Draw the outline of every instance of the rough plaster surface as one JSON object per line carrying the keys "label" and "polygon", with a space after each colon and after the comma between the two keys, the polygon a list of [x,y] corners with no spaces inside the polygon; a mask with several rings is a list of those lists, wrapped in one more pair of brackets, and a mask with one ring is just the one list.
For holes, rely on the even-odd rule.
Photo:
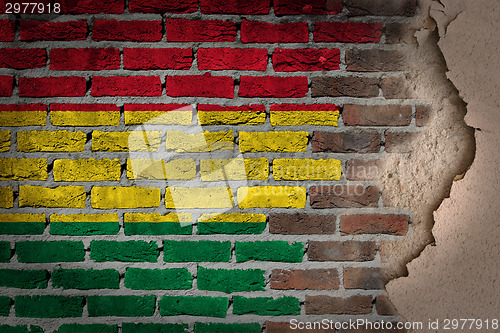
{"label": "rough plaster surface", "polygon": [[429,332],[443,331],[442,321],[446,318],[461,318],[498,319],[500,311],[500,269],[498,265],[500,257],[500,228],[497,223],[500,210],[498,195],[500,188],[498,168],[500,133],[500,99],[498,95],[500,70],[498,55],[500,44],[499,22],[500,18],[500,9],[496,0],[444,0],[431,3],[430,15],[436,21],[440,35],[438,45],[442,52],[449,70],[446,74],[456,87],[467,106],[466,124],[475,128],[476,149],[474,162],[463,178],[453,183],[449,199],[445,199],[434,214],[435,223],[432,232],[435,242],[432,246],[427,246],[419,256],[407,265],[408,276],[391,281],[386,287],[391,300],[401,315],[408,321],[422,321],[426,323],[430,319],[441,319],[441,325],[438,330],[424,329]]}

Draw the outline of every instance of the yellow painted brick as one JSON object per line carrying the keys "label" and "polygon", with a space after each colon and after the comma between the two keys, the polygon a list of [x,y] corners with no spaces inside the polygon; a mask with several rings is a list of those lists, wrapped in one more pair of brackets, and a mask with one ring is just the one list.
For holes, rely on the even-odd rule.
{"label": "yellow painted brick", "polygon": [[51,121],[52,125],[57,126],[118,126],[120,121],[120,111],[114,111],[108,110],[110,111],[51,111],[50,113]]}
{"label": "yellow painted brick", "polygon": [[11,132],[8,130],[2,130],[4,131],[0,131],[0,152],[10,151],[11,140],[10,142],[11,135]]}
{"label": "yellow painted brick", "polygon": [[263,158],[248,158],[244,159],[245,167],[247,174],[247,180],[267,180],[269,176],[269,162],[267,158],[261,157]]}
{"label": "yellow painted brick", "polygon": [[4,158],[0,158],[0,180],[47,180],[47,159],[26,159]]}
{"label": "yellow painted brick", "polygon": [[225,151],[234,149],[234,145],[233,130],[228,131],[214,132],[205,131],[204,133],[187,134],[180,131],[167,131],[166,144],[166,148],[168,151],[183,152],[196,152]]}
{"label": "yellow painted brick", "polygon": [[125,125],[137,125],[141,124],[156,125],[190,125],[192,121],[192,111],[129,111],[125,110]]}
{"label": "yellow painted brick", "polygon": [[128,179],[159,179],[182,180],[191,180],[195,178],[196,174],[196,164],[194,159],[178,159],[165,162],[164,160],[144,159],[127,159],[127,175]]}
{"label": "yellow painted brick", "polygon": [[93,208],[102,209],[127,208],[145,208],[158,207],[160,203],[161,190],[157,188],[132,187],[100,187],[94,186],[91,191],[91,204]]}
{"label": "yellow painted brick", "polygon": [[266,117],[266,112],[246,111],[202,111],[198,110],[198,120],[201,125],[224,125],[222,124],[231,125],[257,125],[264,124]]}
{"label": "yellow painted brick", "polygon": [[0,208],[12,208],[13,206],[13,188],[11,187],[0,187]]}
{"label": "yellow painted brick", "polygon": [[54,214],[50,215],[50,222],[69,222],[67,223],[76,222],[97,222],[95,223],[102,222],[119,222],[119,217],[117,213],[105,213],[101,214],[67,214],[69,215],[61,214]]}
{"label": "yellow painted brick", "polygon": [[44,222],[45,224],[46,219],[45,214],[35,214],[28,213],[24,214],[0,214],[0,222]]}
{"label": "yellow painted brick", "polygon": [[17,133],[17,150],[21,152],[35,152],[39,151],[44,152],[79,152],[84,150],[87,138],[85,133],[80,131],[72,132],[64,130],[58,131],[25,131]]}
{"label": "yellow painted brick", "polygon": [[163,215],[156,213],[124,213],[124,222],[129,223],[134,223],[147,222],[151,223],[172,222],[180,222],[184,223],[188,222],[192,222],[192,214],[188,213],[170,213]]}
{"label": "yellow painted brick", "polygon": [[167,187],[165,195],[165,202],[166,208],[173,209],[202,208],[233,208],[233,198],[231,190],[229,187],[210,187],[206,188],[196,187],[187,188],[179,187]]}
{"label": "yellow painted brick", "polygon": [[157,151],[160,145],[161,139],[161,131],[138,131],[116,132],[93,131],[92,136],[92,150],[95,151],[122,152],[130,151],[151,152]]}
{"label": "yellow painted brick", "polygon": [[47,122],[47,111],[0,111],[0,122],[1,126],[37,126],[45,126]]}
{"label": "yellow painted brick", "polygon": [[269,167],[268,160],[265,158],[245,159],[241,158],[234,158],[232,159],[202,159],[200,162],[200,172],[202,181],[240,180],[253,179],[268,179]]}
{"label": "yellow painted brick", "polygon": [[229,214],[221,213],[204,213],[199,217],[198,222],[206,222],[204,223],[213,222],[224,222],[247,223],[266,223],[266,216],[263,214],[239,213],[227,213]]}
{"label": "yellow painted brick", "polygon": [[293,131],[267,132],[249,132],[239,131],[239,147],[241,152],[305,152],[308,141],[308,132],[300,131],[295,132]]}
{"label": "yellow painted brick", "polygon": [[53,173],[55,181],[116,181],[120,180],[121,172],[121,167],[119,159],[78,159],[74,160],[64,159],[54,161]]}
{"label": "yellow painted brick", "polygon": [[322,159],[318,160],[310,159],[274,159],[273,164],[273,175],[275,180],[339,180],[341,176],[341,161],[334,159]]}
{"label": "yellow painted brick", "polygon": [[286,126],[309,125],[338,126],[339,111],[272,111],[271,109],[270,116],[271,126]]}
{"label": "yellow painted brick", "polygon": [[39,207],[62,208],[84,208],[85,206],[86,194],[84,186],[61,186],[54,188],[48,188],[39,186],[21,185],[19,188],[19,207]]}
{"label": "yellow painted brick", "polygon": [[305,208],[306,198],[306,187],[286,186],[256,186],[254,187],[241,187],[237,189],[238,204],[241,209],[254,208]]}

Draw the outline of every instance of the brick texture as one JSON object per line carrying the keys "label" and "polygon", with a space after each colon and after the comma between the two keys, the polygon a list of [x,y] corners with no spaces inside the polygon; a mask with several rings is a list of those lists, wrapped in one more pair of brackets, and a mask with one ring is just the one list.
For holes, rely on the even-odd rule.
{"label": "brick texture", "polygon": [[[1,332],[61,332],[327,332],[322,328],[291,329],[289,318],[312,322],[321,317],[397,321],[397,314],[383,290],[386,281],[382,263],[388,260],[385,243],[394,238],[404,243],[412,232],[413,211],[382,204],[388,193],[380,182],[387,159],[406,157],[421,134],[432,128],[431,107],[410,73],[416,31],[422,28],[415,1],[348,0],[40,0],[47,13],[4,14],[0,20],[0,195],[0,286],[6,295],[0,296]],[[8,1],[0,1],[0,13],[5,13]]]}

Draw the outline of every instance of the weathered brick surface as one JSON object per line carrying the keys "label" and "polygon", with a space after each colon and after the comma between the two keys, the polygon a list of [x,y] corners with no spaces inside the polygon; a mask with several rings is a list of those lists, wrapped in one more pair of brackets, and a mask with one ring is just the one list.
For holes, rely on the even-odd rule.
{"label": "weathered brick surface", "polygon": [[[413,33],[421,28],[419,21],[409,17],[416,13],[415,0],[393,2],[374,0],[199,0],[40,0],[53,14],[5,14],[0,20],[0,154],[0,288],[0,314],[5,320],[1,332],[140,332],[324,332],[320,329],[292,330],[289,318],[311,321],[323,317],[397,321],[396,313],[383,293],[382,263],[388,260],[384,242],[395,237],[403,242],[411,231],[410,210],[393,211],[388,203],[378,205],[385,192],[380,180],[385,159],[412,150],[412,138],[430,128],[430,102],[419,98],[406,56],[417,43]],[[7,1],[0,0],[0,14],[5,12]]]}
{"label": "weathered brick surface", "polygon": [[411,121],[412,113],[411,106],[407,105],[379,105],[375,106],[353,105],[345,105],[343,115],[344,123],[348,126],[408,126]]}
{"label": "weathered brick surface", "polygon": [[364,98],[371,97],[377,97],[379,94],[379,79],[375,78],[344,77],[343,77],[312,77],[312,96],[316,97],[325,96],[339,97],[344,96]]}
{"label": "weathered brick surface", "polygon": [[308,289],[319,290],[334,290],[339,288],[339,279],[337,269],[321,269],[299,270],[290,270],[276,269],[272,271],[270,285],[272,289],[280,289],[285,290],[289,289],[304,290]]}
{"label": "weathered brick surface", "polygon": [[313,241],[309,243],[309,247],[307,253],[309,260],[316,261],[370,261],[375,258],[376,250],[376,244],[373,242],[345,241]]}
{"label": "weathered brick surface", "polygon": [[338,132],[313,132],[312,143],[314,153],[315,152],[355,153],[375,153],[379,152],[381,144],[381,135],[375,132],[367,131]]}
{"label": "weathered brick surface", "polygon": [[315,215],[299,213],[292,214],[284,213],[276,213],[269,216],[269,232],[275,234],[331,234],[335,233],[336,227],[336,216],[331,214],[327,215]]}

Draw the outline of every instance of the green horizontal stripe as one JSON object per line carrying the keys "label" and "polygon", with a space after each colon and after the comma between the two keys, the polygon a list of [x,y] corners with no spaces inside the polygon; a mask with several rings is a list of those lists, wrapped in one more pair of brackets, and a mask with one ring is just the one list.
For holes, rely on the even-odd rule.
{"label": "green horizontal stripe", "polygon": [[119,222],[50,222],[50,233],[56,235],[113,235],[118,233],[119,229]]}
{"label": "green horizontal stripe", "polygon": [[198,229],[197,234],[203,235],[212,234],[261,234],[264,230],[266,226],[266,223],[258,222],[260,223],[246,222],[203,222],[197,224]]}
{"label": "green horizontal stripe", "polygon": [[10,234],[14,235],[33,234],[43,234],[45,227],[45,222],[0,222],[0,234]]}
{"label": "green horizontal stripe", "polygon": [[135,222],[133,223],[124,223],[124,229],[125,235],[192,235],[192,223],[187,223],[182,225],[177,222]]}

